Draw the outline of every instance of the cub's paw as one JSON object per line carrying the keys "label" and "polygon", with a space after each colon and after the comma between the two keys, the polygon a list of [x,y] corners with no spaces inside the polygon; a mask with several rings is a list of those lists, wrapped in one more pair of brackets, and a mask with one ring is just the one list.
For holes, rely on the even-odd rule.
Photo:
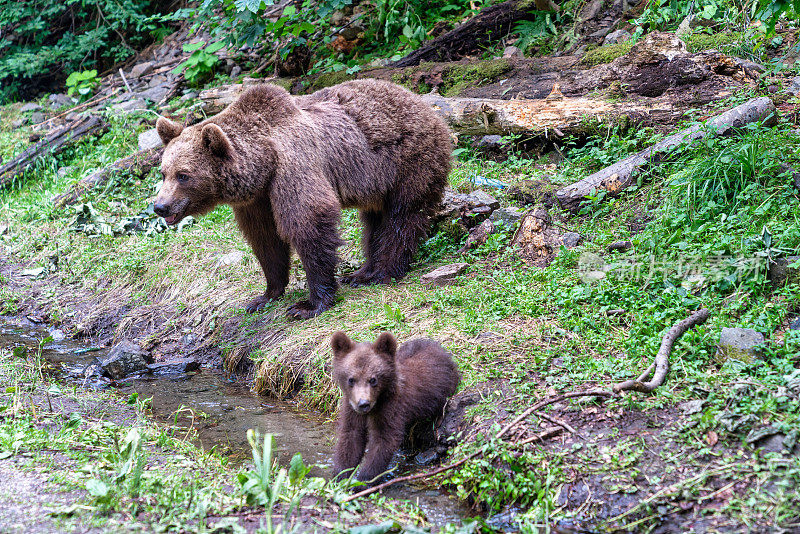
{"label": "cub's paw", "polygon": [[302,320],[312,318],[317,316],[330,307],[321,303],[315,306],[308,299],[297,303],[289,307],[287,311],[287,314],[290,318]]}

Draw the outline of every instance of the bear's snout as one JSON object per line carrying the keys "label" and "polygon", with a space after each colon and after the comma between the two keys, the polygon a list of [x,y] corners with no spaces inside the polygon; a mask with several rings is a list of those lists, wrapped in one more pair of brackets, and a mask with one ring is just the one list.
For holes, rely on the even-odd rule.
{"label": "bear's snout", "polygon": [[353,410],[358,413],[365,414],[369,412],[372,407],[372,403],[366,399],[362,399],[355,401],[351,400],[350,404]]}
{"label": "bear's snout", "polygon": [[153,209],[156,214],[164,218],[168,217],[171,213],[171,208],[169,203],[155,203]]}

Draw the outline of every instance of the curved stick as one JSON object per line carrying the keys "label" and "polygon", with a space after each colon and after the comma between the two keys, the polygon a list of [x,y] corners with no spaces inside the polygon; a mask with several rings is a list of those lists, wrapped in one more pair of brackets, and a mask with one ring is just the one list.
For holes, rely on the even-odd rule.
{"label": "curved stick", "polygon": [[[688,329],[704,323],[711,314],[706,308],[694,312],[687,318],[675,324],[664,336],[659,350],[654,361],[637,379],[624,381],[613,386],[613,391],[617,393],[630,390],[648,394],[663,384],[669,369],[669,357],[675,343]],[[648,382],[644,382],[652,372],[653,378]]]}

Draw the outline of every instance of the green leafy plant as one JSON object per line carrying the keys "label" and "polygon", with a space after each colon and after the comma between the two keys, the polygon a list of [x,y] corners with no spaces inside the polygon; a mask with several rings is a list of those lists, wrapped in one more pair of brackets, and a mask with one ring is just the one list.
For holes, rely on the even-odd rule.
{"label": "green leafy plant", "polygon": [[91,70],[71,72],[66,81],[66,85],[68,89],[68,93],[71,97],[76,95],[83,100],[90,96],[99,84],[98,72],[95,68]]}
{"label": "green leafy plant", "polygon": [[220,60],[215,54],[226,45],[224,41],[217,41],[206,46],[206,42],[202,40],[195,43],[183,45],[183,52],[191,52],[190,57],[185,61],[177,66],[172,72],[176,74],[183,72],[187,82],[191,85],[198,85],[210,78]]}
{"label": "green leafy plant", "polygon": [[517,41],[513,44],[524,53],[531,47],[541,45],[550,38],[558,34],[558,30],[555,24],[558,20],[559,15],[554,13],[539,11],[533,11],[534,20],[521,21],[515,26],[513,30],[518,36]]}
{"label": "green leafy plant", "polygon": [[[247,433],[247,438],[252,450],[254,467],[252,471],[238,473],[238,479],[243,494],[248,504],[252,506],[264,506],[266,510],[267,532],[273,533],[272,518],[272,512],[285,487],[287,480],[287,469],[277,469],[273,454],[274,441],[272,434],[265,434],[262,442],[260,434],[257,430],[249,429]],[[291,476],[297,481],[305,477],[302,466],[297,465]]]}

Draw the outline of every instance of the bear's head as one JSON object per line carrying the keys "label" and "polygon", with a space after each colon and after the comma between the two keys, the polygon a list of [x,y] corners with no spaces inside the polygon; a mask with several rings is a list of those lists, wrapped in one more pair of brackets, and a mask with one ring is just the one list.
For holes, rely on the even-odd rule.
{"label": "bear's head", "polygon": [[230,172],[231,163],[234,156],[231,141],[219,125],[207,122],[188,128],[160,116],[157,122],[156,129],[165,146],[161,167],[163,178],[162,186],[154,202],[154,211],[169,224],[176,224],[187,215],[202,215],[214,208],[218,203],[225,200],[225,195],[223,190],[224,176]]}
{"label": "bear's head", "polygon": [[379,403],[383,394],[392,390],[396,384],[395,358],[397,347],[397,341],[391,333],[383,332],[374,343],[354,343],[344,332],[336,332],[332,338],[331,344],[334,356],[333,365],[333,377],[341,389],[345,399],[353,410],[361,414],[366,414],[375,408]]}

